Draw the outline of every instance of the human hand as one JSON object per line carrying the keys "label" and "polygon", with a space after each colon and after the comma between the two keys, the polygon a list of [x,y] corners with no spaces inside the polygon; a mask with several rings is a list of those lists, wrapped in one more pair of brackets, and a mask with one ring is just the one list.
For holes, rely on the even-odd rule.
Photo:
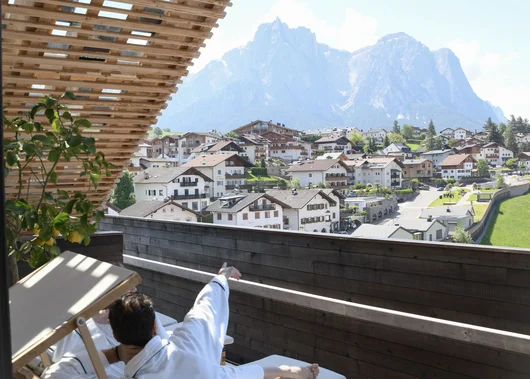
{"label": "human hand", "polygon": [[242,276],[240,272],[236,268],[232,266],[228,267],[226,262],[224,262],[220,270],[219,269],[219,274],[224,275],[227,279],[229,278],[233,278],[237,280],[239,280]]}

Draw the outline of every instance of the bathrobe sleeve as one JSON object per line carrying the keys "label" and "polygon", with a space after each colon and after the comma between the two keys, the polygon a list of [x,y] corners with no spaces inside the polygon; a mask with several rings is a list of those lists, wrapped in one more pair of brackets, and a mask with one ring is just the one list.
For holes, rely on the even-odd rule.
{"label": "bathrobe sleeve", "polygon": [[205,364],[220,364],[221,356],[228,325],[229,311],[228,299],[229,297],[229,288],[227,278],[223,275],[218,275],[211,280],[201,291],[198,295],[192,308],[185,317],[183,321],[175,330],[170,339],[178,348],[193,355],[201,357]]}

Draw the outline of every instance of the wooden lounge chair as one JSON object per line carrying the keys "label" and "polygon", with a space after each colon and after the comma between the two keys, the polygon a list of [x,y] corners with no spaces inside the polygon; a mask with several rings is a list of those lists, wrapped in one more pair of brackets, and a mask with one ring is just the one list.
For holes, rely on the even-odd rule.
{"label": "wooden lounge chair", "polygon": [[[248,363],[254,365],[259,365],[263,367],[273,367],[282,365],[297,366],[305,366],[309,365],[309,363],[283,356],[277,355],[272,355],[262,359]],[[320,367],[320,373],[317,379],[346,379],[346,377],[340,374],[338,374],[330,370]]]}
{"label": "wooden lounge chair", "polygon": [[92,339],[84,322],[112,303],[128,291],[140,283],[140,276],[135,272],[75,253],[67,251],[23,279],[10,288],[10,307],[13,375],[18,378],[27,378],[28,371],[24,367],[36,357],[40,355],[44,363],[50,363],[45,350],[76,329],[80,332],[99,379],[107,379],[105,371],[97,353]]}

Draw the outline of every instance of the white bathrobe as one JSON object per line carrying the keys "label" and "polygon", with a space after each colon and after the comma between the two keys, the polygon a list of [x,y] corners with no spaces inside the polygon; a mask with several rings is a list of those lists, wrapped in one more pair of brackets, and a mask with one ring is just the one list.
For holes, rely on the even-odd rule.
{"label": "white bathrobe", "polygon": [[[222,274],[212,279],[199,294],[192,308],[168,340],[157,335],[151,339],[144,349],[125,365],[123,376],[112,376],[109,364],[104,354],[100,352],[100,356],[110,379],[124,378],[129,379],[174,379],[178,378],[195,379],[264,379],[264,370],[259,365],[248,365],[235,367],[229,366],[220,366],[220,360],[228,323],[229,311],[228,301],[229,293],[228,281]],[[93,379],[97,378],[87,353],[66,354],[58,363],[53,365],[41,376],[46,379]]]}

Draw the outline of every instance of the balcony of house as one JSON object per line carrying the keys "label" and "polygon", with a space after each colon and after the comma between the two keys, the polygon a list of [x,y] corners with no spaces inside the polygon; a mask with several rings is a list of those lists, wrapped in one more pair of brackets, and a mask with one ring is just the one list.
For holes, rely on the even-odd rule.
{"label": "balcony of house", "polygon": [[171,196],[171,200],[184,200],[201,199],[205,199],[208,197],[207,194],[185,194],[183,195],[173,195]]}
{"label": "balcony of house", "polygon": [[331,181],[335,180],[335,181],[339,179],[337,178],[346,178],[346,174],[344,173],[329,173],[325,175],[326,180],[331,180]]}
{"label": "balcony of house", "polygon": [[227,184],[225,187],[227,191],[231,191],[236,189],[241,190],[252,190],[253,187],[255,187],[251,184]]}
{"label": "balcony of house", "polygon": [[256,211],[276,210],[276,204],[253,204],[249,206],[249,210],[253,212]]}
{"label": "balcony of house", "polygon": [[[138,289],[153,298],[157,310],[181,321],[192,304],[194,297],[226,261],[243,270],[244,281],[229,281],[231,308],[228,332],[236,341],[226,347],[227,360],[239,363],[247,363],[271,354],[294,356],[303,361],[315,362],[348,378],[474,378],[478,379],[509,378],[525,378],[530,376],[530,324],[528,315],[530,283],[523,278],[530,276],[530,251],[525,249],[506,249],[494,247],[363,238],[283,230],[267,230],[216,225],[107,216],[100,224],[101,230],[122,232],[124,237],[124,264],[141,275],[142,282]],[[509,271],[511,275],[491,275]]]}
{"label": "balcony of house", "polygon": [[182,181],[181,183],[180,181],[180,186],[183,187],[194,187],[198,186],[198,181]]}
{"label": "balcony of house", "polygon": [[246,177],[246,172],[241,172],[243,173],[235,173],[229,174],[231,173],[225,173],[225,177],[227,180],[232,179],[245,179]]}
{"label": "balcony of house", "polygon": [[486,154],[486,158],[489,159],[498,159],[499,157],[499,155],[497,154]]}

